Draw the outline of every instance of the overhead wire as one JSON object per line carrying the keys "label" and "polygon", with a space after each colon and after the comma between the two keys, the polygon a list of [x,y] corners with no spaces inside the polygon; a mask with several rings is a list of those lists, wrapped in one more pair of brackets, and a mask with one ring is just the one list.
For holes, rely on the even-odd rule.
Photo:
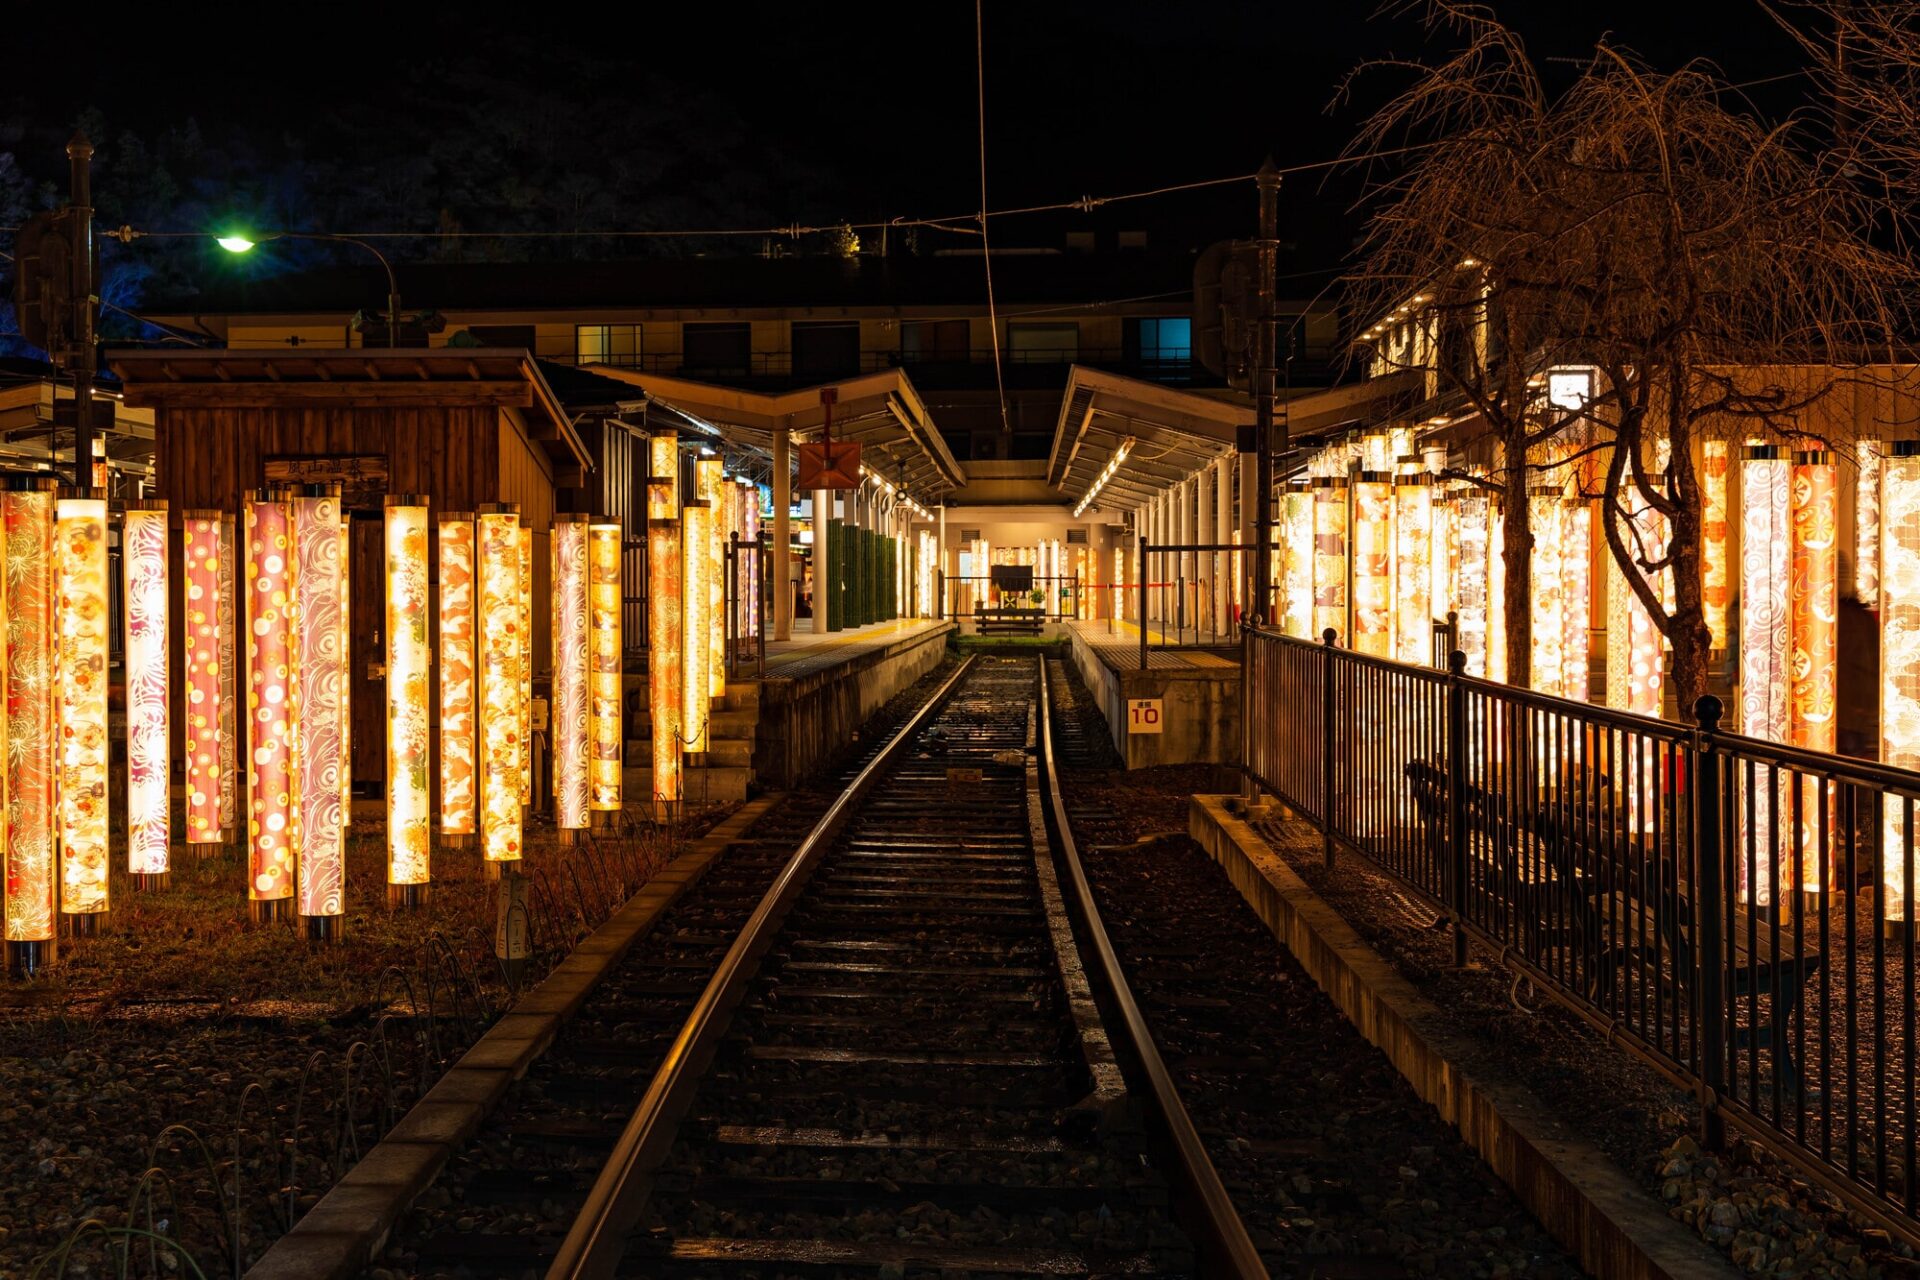
{"label": "overhead wire", "polygon": [[986,133],[985,129],[983,0],[976,0],[976,66],[980,185],[980,201],[979,224],[989,317],[989,325],[1000,414],[1005,435],[1010,441],[1012,433],[1006,397],[992,276],[991,251],[988,234]]}

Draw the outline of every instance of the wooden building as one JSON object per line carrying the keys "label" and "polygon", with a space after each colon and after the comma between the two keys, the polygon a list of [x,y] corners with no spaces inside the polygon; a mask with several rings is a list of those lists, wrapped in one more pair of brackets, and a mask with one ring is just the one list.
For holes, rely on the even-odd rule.
{"label": "wooden building", "polygon": [[353,776],[356,783],[384,781],[383,627],[382,510],[387,494],[425,494],[434,513],[473,510],[486,503],[517,503],[535,538],[533,615],[536,664],[547,654],[547,532],[568,491],[585,489],[591,462],[566,413],[527,353],[519,349],[333,350],[290,348],[266,351],[199,350],[118,352],[109,357],[129,405],[154,412],[154,495],[168,500],[177,531],[181,512],[198,508],[238,512],[245,492],[270,483],[340,483],[352,526],[351,648]]}

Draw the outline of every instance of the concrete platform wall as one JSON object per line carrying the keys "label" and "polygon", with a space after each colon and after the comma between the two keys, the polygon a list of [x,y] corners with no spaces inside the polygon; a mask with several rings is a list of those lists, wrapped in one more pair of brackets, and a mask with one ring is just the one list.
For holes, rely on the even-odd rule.
{"label": "concrete platform wall", "polygon": [[[1239,666],[1216,668],[1160,668],[1115,670],[1107,666],[1097,651],[1076,631],[1071,636],[1071,656],[1076,668],[1103,712],[1113,741],[1129,769],[1163,765],[1201,763],[1238,764],[1241,751],[1241,688]],[[1137,734],[1128,732],[1127,701],[1142,698],[1161,699],[1164,720],[1160,734]]]}
{"label": "concrete platform wall", "polygon": [[790,788],[849,741],[865,718],[938,664],[954,626],[949,622],[870,650],[848,660],[792,679],[770,678],[760,684],[759,718],[754,757],[754,776],[758,786]]}

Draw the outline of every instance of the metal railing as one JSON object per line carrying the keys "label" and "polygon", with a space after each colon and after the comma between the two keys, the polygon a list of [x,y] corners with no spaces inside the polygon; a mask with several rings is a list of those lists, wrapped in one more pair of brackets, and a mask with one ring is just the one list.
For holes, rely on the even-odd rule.
{"label": "metal railing", "polygon": [[1735,1127],[1786,1159],[1804,1175],[1911,1240],[1920,1238],[1920,1063],[1915,1060],[1915,839],[1920,773],[1770,743],[1723,731],[1718,699],[1701,698],[1693,725],[1665,722],[1470,678],[1457,651],[1445,671],[1401,664],[1283,635],[1248,630],[1243,647],[1246,766],[1251,777],[1320,829],[1329,866],[1338,846],[1361,854],[1410,888],[1451,921],[1457,961],[1477,942],[1525,979],[1698,1095],[1710,1146]]}
{"label": "metal railing", "polygon": [[757,679],[765,675],[767,621],[771,618],[771,540],[765,537],[745,541],[734,532],[724,548],[724,652],[729,677],[744,677],[750,670]]}
{"label": "metal railing", "polygon": [[1240,610],[1237,586],[1245,576],[1244,545],[1231,543],[1156,544],[1144,538],[1140,543],[1141,576],[1140,667],[1146,670],[1151,648],[1229,646],[1238,642]]}
{"label": "metal railing", "polygon": [[[1012,617],[1022,611],[1038,615],[1042,621],[1070,620],[1080,616],[1083,588],[1079,575],[1034,576],[1031,592],[1003,592],[994,587],[988,575],[943,575],[941,579],[942,610],[939,616],[953,620]],[[1042,597],[1037,602],[1031,598],[1034,592]]]}

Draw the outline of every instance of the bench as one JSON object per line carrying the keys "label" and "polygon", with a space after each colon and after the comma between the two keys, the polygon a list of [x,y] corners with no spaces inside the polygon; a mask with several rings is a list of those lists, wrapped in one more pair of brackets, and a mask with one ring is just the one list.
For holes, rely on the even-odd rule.
{"label": "bench", "polygon": [[976,623],[979,635],[1024,635],[1037,636],[1042,634],[1046,615],[1042,609],[1022,609],[1005,607],[979,609],[976,614]]}
{"label": "bench", "polygon": [[[1516,923],[1529,920],[1528,940],[1543,948],[1573,946],[1592,960],[1584,995],[1597,1004],[1605,1001],[1620,973],[1634,958],[1665,952],[1677,983],[1689,985],[1694,974],[1694,912],[1686,885],[1673,861],[1627,833],[1624,822],[1565,803],[1520,806],[1469,784],[1462,789],[1469,846],[1489,868],[1486,890],[1515,912]],[[1803,938],[1797,947],[1786,928],[1775,939],[1775,925],[1735,905],[1725,952],[1731,998],[1770,997],[1771,1009],[1748,1026],[1733,1029],[1738,1048],[1772,1047],[1783,1089],[1796,1089],[1800,1073],[1786,1038],[1806,985],[1823,965],[1824,954]],[[1437,852],[1443,851],[1449,783],[1443,767],[1417,760],[1404,767],[1412,797]],[[1523,865],[1523,846],[1536,852],[1540,861],[1532,868]]]}

